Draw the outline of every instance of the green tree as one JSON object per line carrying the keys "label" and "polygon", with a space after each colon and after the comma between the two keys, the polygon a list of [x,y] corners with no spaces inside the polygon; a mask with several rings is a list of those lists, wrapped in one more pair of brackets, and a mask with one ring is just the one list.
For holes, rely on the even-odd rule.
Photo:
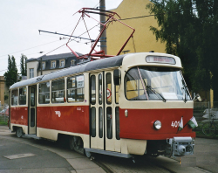
{"label": "green tree", "polygon": [[151,3],[146,6],[150,9],[150,14],[155,14],[156,20],[157,18],[158,28],[151,26],[150,29],[155,35],[156,39],[166,43],[166,52],[177,55],[181,58],[184,69],[183,70],[184,75],[189,86],[193,91],[208,90],[212,87],[214,91],[214,99],[218,101],[218,67],[216,67],[218,63],[218,58],[216,58],[216,51],[218,48],[218,25],[217,21],[218,17],[217,11],[218,5],[218,1],[214,0],[151,0]]}
{"label": "green tree", "polygon": [[21,56],[20,63],[20,67],[21,75],[23,76],[27,76],[27,65],[26,60],[27,62],[27,57],[26,56],[22,54]]}
{"label": "green tree", "polygon": [[4,77],[6,81],[6,85],[8,88],[12,85],[17,82],[18,75],[18,71],[16,66],[16,62],[14,56],[8,56],[8,68],[7,72],[4,73]]}

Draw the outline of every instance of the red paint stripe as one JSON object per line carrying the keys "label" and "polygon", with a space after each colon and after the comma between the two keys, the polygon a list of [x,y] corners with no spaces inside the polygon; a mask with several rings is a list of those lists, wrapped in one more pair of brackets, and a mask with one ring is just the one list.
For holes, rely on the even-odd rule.
{"label": "red paint stripe", "polygon": [[[185,126],[183,130],[179,132],[178,131],[178,125],[177,127],[173,127],[171,126],[172,122],[179,121],[180,121],[182,116],[183,116],[183,124],[185,125],[193,115],[193,109],[120,109],[120,137],[123,138],[137,139],[152,140],[161,140],[163,139],[170,138],[178,136],[190,136],[195,137],[195,133],[193,133],[191,128],[189,126]],[[162,123],[162,127],[160,130],[156,130],[153,126],[153,124],[156,120],[160,120]],[[128,110],[128,116],[126,117],[124,113],[125,110]]]}

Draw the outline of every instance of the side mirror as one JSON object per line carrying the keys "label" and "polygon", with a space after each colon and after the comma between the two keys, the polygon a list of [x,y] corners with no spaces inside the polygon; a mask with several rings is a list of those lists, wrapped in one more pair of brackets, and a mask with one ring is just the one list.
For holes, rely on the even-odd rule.
{"label": "side mirror", "polygon": [[198,93],[194,98],[193,100],[196,101],[198,100],[200,103],[202,100],[202,99],[200,95]]}
{"label": "side mirror", "polygon": [[121,77],[121,73],[119,69],[115,69],[113,75],[114,81],[114,85],[120,85]]}

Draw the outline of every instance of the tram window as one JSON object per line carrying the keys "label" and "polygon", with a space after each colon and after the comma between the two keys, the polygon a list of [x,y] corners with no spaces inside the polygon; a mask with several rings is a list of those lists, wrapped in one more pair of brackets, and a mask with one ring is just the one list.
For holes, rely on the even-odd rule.
{"label": "tram window", "polygon": [[102,138],[103,136],[103,114],[102,107],[99,107],[99,137]]}
{"label": "tram window", "polygon": [[119,136],[120,131],[120,127],[119,114],[119,107],[116,107],[115,110],[115,114],[116,128],[116,139],[119,140],[120,140],[120,134]]}
{"label": "tram window", "polygon": [[70,102],[80,102],[84,101],[84,75],[78,75],[80,76],[68,77],[67,80],[67,101]]}
{"label": "tram window", "polygon": [[16,89],[17,90],[12,90],[11,97],[11,104],[14,105],[18,105],[18,90]]}
{"label": "tram window", "polygon": [[21,87],[23,88],[19,88],[19,105],[26,105],[26,87]]}
{"label": "tram window", "polygon": [[95,104],[96,102],[96,79],[95,75],[92,75],[91,78],[91,83],[90,87],[91,91],[90,92],[91,95],[90,100],[91,98],[90,102],[91,104]]}
{"label": "tram window", "polygon": [[64,79],[62,79],[58,80],[52,81],[52,103],[64,103],[65,101],[65,84]]}
{"label": "tram window", "polygon": [[50,82],[46,82],[44,83],[40,83],[39,86],[39,104],[46,104],[50,103]]}
{"label": "tram window", "polygon": [[119,91],[118,93],[119,89],[119,85],[115,85],[114,88],[115,86],[115,103],[118,104],[119,102]]}
{"label": "tram window", "polygon": [[108,139],[112,139],[112,121],[113,123],[112,118],[112,108],[111,107],[107,107],[107,115],[106,113],[107,117],[107,137]]}
{"label": "tram window", "polygon": [[93,106],[91,109],[91,136],[94,137],[96,136],[96,110]]}
{"label": "tram window", "polygon": [[111,77],[111,73],[107,73],[106,76],[106,90],[107,88],[106,94],[107,100],[107,104],[111,104],[112,98],[112,88]]}
{"label": "tram window", "polygon": [[99,74],[98,76],[99,90],[99,103],[101,106],[102,102],[102,98],[103,94],[102,96],[103,91],[102,84],[102,74]]}

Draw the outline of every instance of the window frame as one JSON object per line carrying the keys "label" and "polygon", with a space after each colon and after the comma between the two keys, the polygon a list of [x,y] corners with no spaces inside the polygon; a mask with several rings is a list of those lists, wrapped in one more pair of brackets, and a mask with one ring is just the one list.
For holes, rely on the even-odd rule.
{"label": "window frame", "polygon": [[[38,84],[38,104],[41,104],[39,105],[44,104],[50,104],[51,102],[51,81],[47,81],[47,82],[43,82]],[[45,92],[45,93],[49,93],[49,101],[48,103],[44,102],[46,103],[40,103],[40,96],[39,96],[41,92],[39,91],[40,87],[40,84],[46,84],[46,86],[48,82],[49,83],[49,92]],[[45,99],[46,99],[46,98],[45,97]]]}
{"label": "window frame", "polygon": [[[61,78],[57,79],[51,80],[50,84],[51,86],[50,85],[51,89],[51,90],[50,94],[51,92],[50,100],[51,98],[51,103],[54,104],[60,104],[61,102],[61,104],[66,102],[65,95],[65,87],[66,89],[65,84],[65,78]],[[53,90],[53,82],[56,82],[61,80],[63,80],[63,87],[64,85],[63,89],[59,89]],[[59,91],[63,91],[63,95],[62,93],[63,97],[63,101],[55,101],[56,98],[62,98],[60,97],[53,97],[53,93],[56,92],[61,92]]]}
{"label": "window frame", "polygon": [[34,68],[29,68],[29,78],[34,78]]}
{"label": "window frame", "polygon": [[[27,91],[26,87],[20,87],[18,90],[18,105],[22,105],[26,105],[27,103]],[[20,94],[22,93],[20,92],[22,88],[23,89],[25,90],[25,95],[21,95],[24,96],[25,96],[25,104],[22,103],[22,104],[21,103],[21,98],[20,100],[21,96]]]}
{"label": "window frame", "polygon": [[[65,67],[65,59],[61,59],[60,61],[59,59],[59,66],[60,68]],[[63,61],[63,65],[62,63]]]}
{"label": "window frame", "polygon": [[[11,96],[10,100],[11,98],[11,106],[18,106],[19,104],[18,105],[19,100],[18,93],[18,88],[16,89],[11,90]],[[14,103],[14,99],[15,97],[12,97],[13,95],[13,91],[17,91],[17,95],[14,95],[17,97],[16,100],[17,98],[16,103],[15,105]],[[13,98],[13,99],[12,100],[12,98]]]}
{"label": "window frame", "polygon": [[42,70],[45,70],[46,62],[42,62]]}
{"label": "window frame", "polygon": [[[79,74],[81,75],[71,76],[67,77],[66,80],[66,97],[67,103],[73,103],[84,102],[85,98],[85,75],[83,74]],[[79,87],[77,86],[78,84],[77,78],[79,77],[82,76],[83,78],[83,87]],[[75,94],[74,96],[74,100],[70,101],[69,102],[69,98],[72,98],[70,97],[69,97],[68,92],[70,89],[72,93],[73,90]],[[72,82],[71,84],[73,86],[71,87],[72,88],[68,87],[68,80],[72,80],[74,77],[74,87]],[[78,98],[78,90],[80,90],[80,88],[82,93],[81,98]]]}
{"label": "window frame", "polygon": [[[56,68],[56,61],[54,60],[52,61],[51,62],[51,67],[52,69]],[[53,66],[53,64],[54,64],[54,65]]]}

